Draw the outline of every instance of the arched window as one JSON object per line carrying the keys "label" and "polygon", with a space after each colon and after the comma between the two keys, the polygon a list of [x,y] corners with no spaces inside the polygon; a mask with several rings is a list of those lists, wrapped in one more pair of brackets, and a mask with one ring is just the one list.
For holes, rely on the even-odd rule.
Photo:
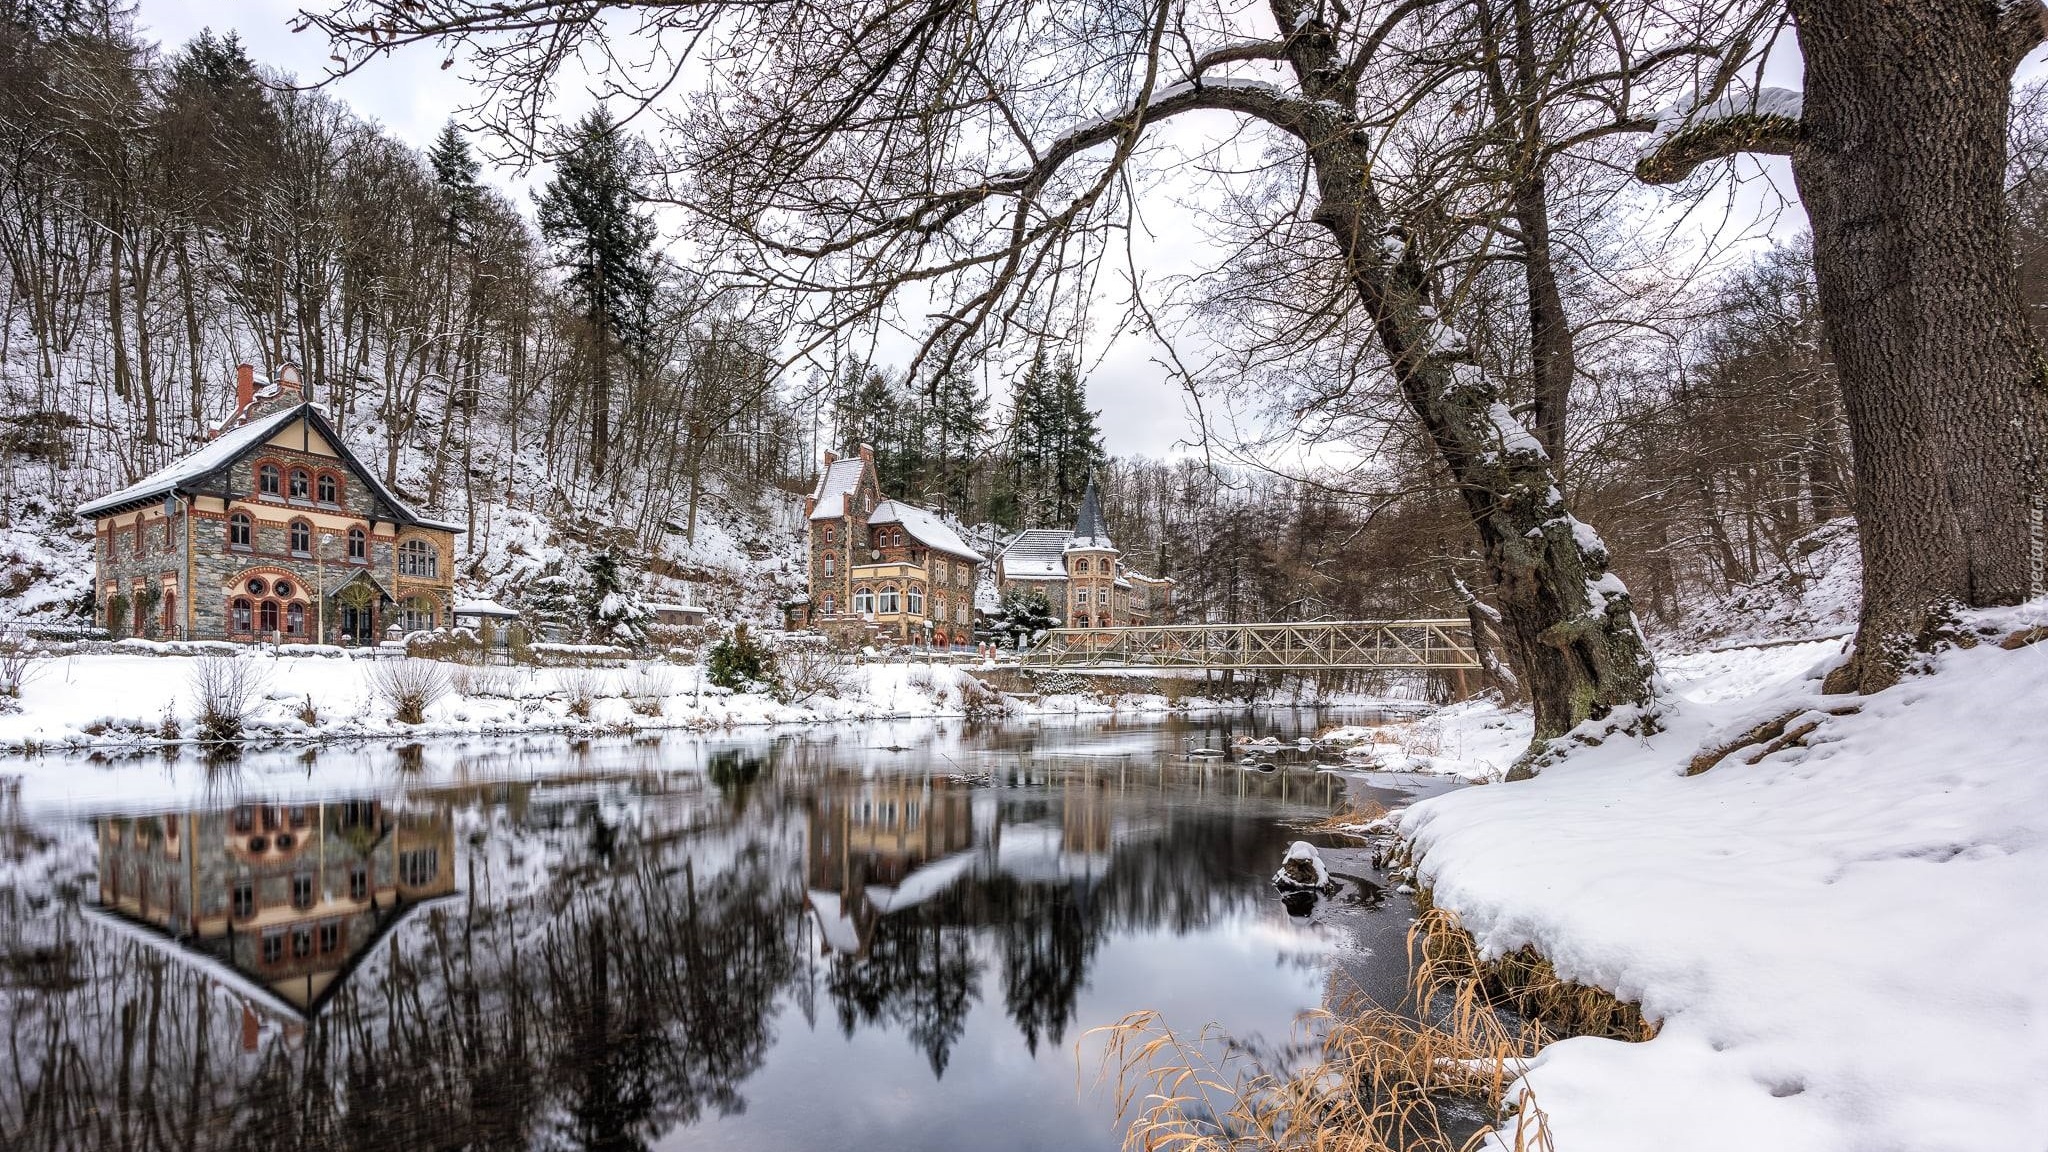
{"label": "arched window", "polygon": [[831,552],[825,552],[821,558],[823,576],[832,577],[836,572],[836,555]]}
{"label": "arched window", "polygon": [[436,604],[431,598],[424,596],[414,596],[408,598],[399,605],[398,621],[401,629],[406,632],[429,631],[436,627]]}
{"label": "arched window", "polygon": [[294,468],[289,472],[289,495],[292,499],[301,500],[310,498],[311,492],[311,474],[306,469]]}
{"label": "arched window", "polygon": [[309,522],[302,520],[293,520],[289,528],[289,544],[291,552],[295,555],[310,555],[312,528]]}
{"label": "arched window", "polygon": [[134,525],[134,537],[135,555],[140,558],[146,555],[146,539],[144,519],[139,513]]}
{"label": "arched window", "polygon": [[880,595],[879,610],[881,614],[893,614],[900,611],[898,589],[892,585],[885,585],[882,589]]}
{"label": "arched window", "polygon": [[253,610],[252,602],[245,598],[237,598],[232,605],[232,630],[239,633],[247,633],[251,631],[253,626],[252,614]]}
{"label": "arched window", "polygon": [[855,591],[853,601],[853,609],[856,614],[864,616],[872,614],[875,610],[875,600],[873,590],[863,587]]}
{"label": "arched window", "polygon": [[279,604],[273,600],[263,600],[259,606],[258,617],[259,630],[263,632],[276,632],[279,627]]}
{"label": "arched window", "polygon": [[240,511],[231,514],[229,521],[229,544],[231,548],[250,549],[253,544],[253,523],[251,517]]}
{"label": "arched window", "polygon": [[292,602],[286,608],[286,632],[291,635],[302,636],[306,634],[306,606],[299,602]]}
{"label": "arched window", "polygon": [[438,551],[425,540],[414,539],[406,541],[401,547],[399,566],[400,575],[419,577],[438,577]]}
{"label": "arched window", "polygon": [[1086,628],[1090,627],[1090,619],[1087,615],[1083,614],[1076,617],[1074,626],[1078,628]]}
{"label": "arched window", "polygon": [[1086,558],[1080,558],[1076,564],[1076,571],[1081,574],[1086,574],[1090,572],[1090,561]]}
{"label": "arched window", "polygon": [[337,477],[330,473],[321,473],[317,480],[317,497],[320,503],[330,505],[339,504],[339,482]]}
{"label": "arched window", "polygon": [[836,614],[836,600],[834,596],[830,594],[826,594],[822,599],[822,615],[829,617]]}
{"label": "arched window", "polygon": [[257,471],[259,495],[276,496],[281,495],[282,474],[277,465],[267,463],[260,466]]}
{"label": "arched window", "polygon": [[349,529],[347,536],[347,556],[349,561],[353,563],[367,563],[367,533],[361,528],[357,527]]}
{"label": "arched window", "polygon": [[904,532],[900,529],[892,530],[892,546],[899,547],[903,546],[904,542]]}
{"label": "arched window", "polygon": [[969,609],[966,603],[960,603],[955,606],[955,624],[964,626],[969,623]]}
{"label": "arched window", "polygon": [[907,608],[910,614],[917,616],[922,615],[924,611],[924,595],[920,588],[913,586],[907,592]]}

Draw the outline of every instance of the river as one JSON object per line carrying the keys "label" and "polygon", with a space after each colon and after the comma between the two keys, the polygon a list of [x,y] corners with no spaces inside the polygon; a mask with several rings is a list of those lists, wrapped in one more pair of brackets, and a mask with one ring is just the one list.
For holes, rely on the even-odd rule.
{"label": "river", "polygon": [[[1358,991],[1392,1004],[1407,979],[1403,943],[1412,910],[1357,849],[1303,830],[1353,797],[1395,803],[1446,787],[1433,779],[1333,772],[1303,754],[1242,753],[1243,738],[1293,736],[1360,715],[1266,714],[907,723],[579,742],[553,737],[258,752],[211,764],[193,753],[0,764],[0,995],[11,1040],[0,1081],[0,1148],[413,1148],[1109,1150],[1121,1144],[1110,1091],[1091,1081],[1103,1026],[1147,1007],[1189,1032],[1211,1023],[1271,1051],[1285,1047],[1298,1014]],[[1284,907],[1269,881],[1286,845],[1299,837],[1325,844],[1342,890],[1308,909]]]}

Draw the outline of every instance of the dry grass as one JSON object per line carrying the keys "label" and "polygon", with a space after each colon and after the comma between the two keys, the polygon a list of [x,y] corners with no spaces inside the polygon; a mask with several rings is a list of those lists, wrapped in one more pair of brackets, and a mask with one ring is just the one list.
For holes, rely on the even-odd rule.
{"label": "dry grass", "polygon": [[588,719],[593,713],[595,702],[603,695],[604,679],[601,674],[591,668],[565,670],[558,674],[558,683],[569,714],[581,719]]}
{"label": "dry grass", "polygon": [[643,665],[624,683],[624,695],[629,699],[632,712],[643,717],[656,718],[664,714],[665,700],[673,691],[673,678],[666,669]]}
{"label": "dry grass", "polygon": [[1362,1001],[1302,1018],[1303,1059],[1262,1059],[1212,1028],[1190,1038],[1174,1032],[1153,1012],[1136,1013],[1105,1029],[1099,1079],[1114,1083],[1119,1116],[1129,1121],[1123,1146],[1136,1152],[1459,1152],[1479,1147],[1490,1125],[1503,1145],[1519,1152],[1550,1152],[1551,1139],[1543,1113],[1521,1078],[1529,1059],[1554,1037],[1589,1033],[1639,1041],[1655,1033],[1636,1008],[1601,992],[1560,981],[1549,964],[1529,953],[1486,962],[1452,913],[1426,908],[1408,935],[1413,979],[1407,1013]]}
{"label": "dry grass", "polygon": [[1361,827],[1372,824],[1388,816],[1391,811],[1385,804],[1369,799],[1363,801],[1347,799],[1345,806],[1310,827],[1311,831],[1327,833],[1355,834]]}
{"label": "dry grass", "polygon": [[190,677],[198,739],[209,744],[234,743],[242,738],[245,723],[259,693],[264,679],[261,664],[232,656],[202,656],[194,662]]}

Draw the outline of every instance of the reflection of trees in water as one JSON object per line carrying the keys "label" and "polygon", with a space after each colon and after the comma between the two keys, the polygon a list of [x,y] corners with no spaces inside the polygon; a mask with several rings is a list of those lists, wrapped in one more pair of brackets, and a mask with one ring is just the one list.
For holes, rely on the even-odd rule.
{"label": "reflection of trees in water", "polygon": [[[801,930],[802,874],[790,826],[821,777],[770,757],[734,754],[705,765],[722,804],[664,813],[629,831],[578,799],[563,807],[527,806],[491,825],[530,858],[552,855],[551,881],[530,898],[485,898],[505,883],[474,871],[491,852],[471,852],[462,896],[415,911],[360,967],[312,1022],[290,1021],[288,1043],[249,1030],[255,1021],[208,976],[138,941],[52,914],[4,943],[10,963],[31,953],[73,956],[66,981],[15,980],[0,992],[0,1020],[14,1040],[0,1055],[0,1148],[233,1149],[419,1147],[638,1149],[700,1116],[743,1108],[743,1086],[765,1061],[780,995],[801,997],[815,939]],[[976,1003],[998,996],[1030,1050],[1063,1044],[1076,1024],[1079,996],[1103,943],[1121,932],[1196,930],[1265,900],[1281,808],[1163,787],[1151,793],[997,789],[999,822],[1083,835],[1098,825],[1064,822],[1073,803],[1103,806],[1125,820],[1117,842],[1082,849],[1051,872],[1005,872],[993,854],[935,898],[878,919],[864,953],[818,961],[840,1029],[899,1027],[942,1076]]]}
{"label": "reflection of trees in water", "polygon": [[926,905],[881,919],[867,951],[859,956],[835,955],[830,959],[826,990],[834,1004],[842,1032],[850,1039],[859,1027],[883,1024],[901,1027],[927,1059],[936,1077],[943,1077],[953,1047],[964,1033],[967,1014],[979,996],[980,966],[969,931],[943,923],[939,905]]}

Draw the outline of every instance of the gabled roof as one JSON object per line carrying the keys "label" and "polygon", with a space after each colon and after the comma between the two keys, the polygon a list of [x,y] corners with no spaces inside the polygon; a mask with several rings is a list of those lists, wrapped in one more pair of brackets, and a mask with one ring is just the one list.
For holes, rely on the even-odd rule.
{"label": "gabled roof", "polygon": [[846,499],[855,491],[864,472],[864,459],[856,455],[835,461],[824,470],[814,495],[816,503],[810,518],[814,520],[839,518],[846,515]]}
{"label": "gabled roof", "polygon": [[868,518],[870,524],[900,523],[910,535],[929,548],[977,563],[982,563],[984,558],[967,545],[949,526],[928,511],[900,500],[888,500],[878,504]]}
{"label": "gabled roof", "polygon": [[465,531],[462,525],[425,518],[383,484],[349,449],[319,404],[308,402],[263,417],[222,434],[197,451],[134,484],[79,506],[78,515],[93,517],[123,511],[175,493],[188,493],[200,488],[205,481],[225,473],[232,465],[261,448],[270,438],[303,417],[336,452],[339,459],[388,508],[395,522],[457,532]]}
{"label": "gabled roof", "polygon": [[1073,534],[1063,529],[1028,529],[1018,533],[1008,541],[999,557],[1002,578],[1007,580],[1022,579],[1034,580],[1067,579],[1063,552]]}

